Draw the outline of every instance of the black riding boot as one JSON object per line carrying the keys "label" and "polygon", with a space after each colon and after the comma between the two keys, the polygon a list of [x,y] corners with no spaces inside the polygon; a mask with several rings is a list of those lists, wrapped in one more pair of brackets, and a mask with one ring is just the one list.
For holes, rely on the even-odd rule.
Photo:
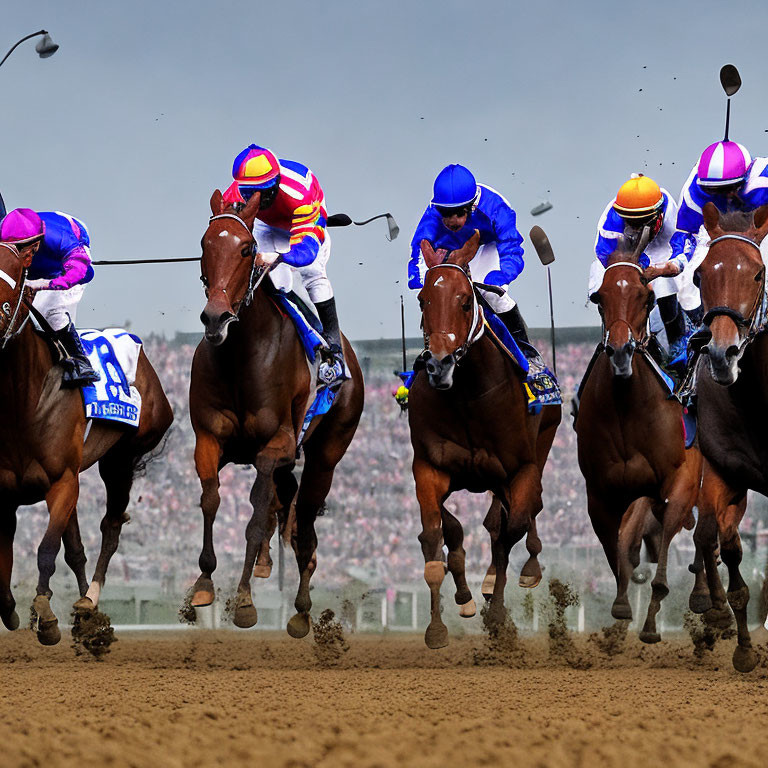
{"label": "black riding boot", "polygon": [[62,379],[62,387],[75,387],[100,380],[100,376],[92,367],[86,355],[74,325],[70,323],[66,328],[54,332],[56,340],[60,342],[69,356],[60,361],[64,371]]}
{"label": "black riding boot", "polygon": [[341,343],[341,336],[336,308],[335,299],[331,299],[315,304],[320,321],[323,327],[324,334],[329,343],[330,359],[322,361],[318,370],[318,378],[321,383],[325,384],[333,389],[341,385],[345,379],[349,378],[344,361]]}
{"label": "black riding boot", "polygon": [[530,344],[526,325],[523,319],[518,306],[516,304],[512,309],[502,313],[497,313],[497,315],[504,324],[516,341],[523,341]]}

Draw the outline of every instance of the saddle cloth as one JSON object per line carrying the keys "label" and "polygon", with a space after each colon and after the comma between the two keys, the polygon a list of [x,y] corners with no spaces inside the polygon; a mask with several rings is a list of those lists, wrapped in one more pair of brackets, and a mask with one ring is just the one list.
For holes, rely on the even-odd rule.
{"label": "saddle cloth", "polygon": [[555,375],[544,363],[537,350],[531,345],[524,342],[519,342],[515,339],[501,320],[486,307],[484,311],[486,327],[490,332],[490,336],[500,349],[507,354],[520,369],[525,377],[524,385],[528,399],[528,408],[531,413],[538,413],[544,405],[562,405],[562,395]]}
{"label": "saddle cloth", "polygon": [[89,329],[78,331],[85,351],[92,366],[101,376],[100,380],[82,387],[86,417],[118,422],[138,428],[141,409],[141,395],[134,385],[141,346],[141,340],[136,336],[122,329],[110,328],[102,331]]}
{"label": "saddle cloth", "polygon": [[[327,349],[329,345],[322,333],[322,327],[319,320],[296,294],[292,292],[288,293],[278,290],[270,292],[270,296],[283,314],[288,316],[293,322],[303,346],[309,363],[316,369],[318,350],[322,348]],[[304,420],[297,441],[297,450],[299,449],[307,432],[314,418],[323,415],[329,411],[336,397],[337,390],[332,390],[323,385],[318,387],[313,400],[306,412]]]}

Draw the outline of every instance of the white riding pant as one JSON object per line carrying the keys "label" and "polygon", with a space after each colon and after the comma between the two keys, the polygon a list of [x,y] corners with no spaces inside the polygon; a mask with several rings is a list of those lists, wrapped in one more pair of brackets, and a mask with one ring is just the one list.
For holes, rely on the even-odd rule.
{"label": "white riding pant", "polygon": [[[494,242],[479,246],[477,253],[470,263],[470,270],[473,282],[478,283],[484,283],[487,275],[491,272],[500,269],[500,258]],[[478,286],[478,290],[491,308],[497,315],[511,310],[516,306],[516,302],[507,292],[509,284],[497,286],[505,292],[502,296]]]}
{"label": "white riding pant", "polygon": [[54,331],[58,331],[67,327],[70,322],[74,325],[76,321],[76,314],[78,305],[84,293],[85,284],[78,284],[67,290],[43,290],[36,293],[32,304],[44,317]]}
{"label": "white riding pant", "polygon": [[[280,263],[270,271],[270,277],[276,288],[285,291],[291,291],[293,284],[293,273],[297,272],[311,301],[315,305],[333,298],[333,290],[326,271],[331,249],[331,238],[326,229],[324,241],[320,246],[318,254],[313,262],[303,267],[293,267],[285,263]],[[268,226],[257,219],[254,223],[253,232],[260,253],[287,253],[290,248],[290,235],[283,230]]]}

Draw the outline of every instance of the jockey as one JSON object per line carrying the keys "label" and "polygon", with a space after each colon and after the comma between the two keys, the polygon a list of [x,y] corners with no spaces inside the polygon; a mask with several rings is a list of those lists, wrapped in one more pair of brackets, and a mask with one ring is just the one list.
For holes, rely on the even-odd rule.
{"label": "jockey", "polygon": [[686,354],[685,321],[678,304],[678,282],[675,278],[679,273],[677,265],[669,262],[671,253],[670,240],[674,233],[677,214],[677,206],[672,196],[651,179],[641,174],[632,174],[630,179],[621,186],[616,196],[605,209],[599,221],[595,245],[596,258],[590,270],[589,289],[590,296],[599,290],[610,257],[616,249],[619,237],[633,230],[636,235],[647,225],[650,229],[650,239],[639,261],[645,276],[651,283],[667,336],[670,359],[672,363]]}
{"label": "jockey", "polygon": [[43,316],[50,326],[55,340],[63,346],[69,357],[61,361],[64,371],[61,386],[77,386],[99,380],[99,376],[90,365],[74,325],[77,307],[84,293],[85,285],[92,280],[94,273],[91,263],[89,234],[84,224],[73,217],[59,212],[38,212],[23,208],[11,211],[0,221],[0,241],[15,244],[23,257],[30,252],[34,254],[26,276],[25,286],[35,291],[33,305]]}
{"label": "jockey", "polygon": [[298,273],[311,300],[315,306],[326,337],[330,346],[328,358],[319,363],[318,380],[334,389],[350,377],[343,359],[341,338],[333,290],[326,273],[332,242],[326,228],[327,211],[324,194],[316,177],[306,166],[291,160],[278,159],[267,149],[251,144],[237,155],[233,164],[233,183],[224,193],[224,201],[229,204],[243,204],[258,190],[261,194],[260,208],[254,221],[253,232],[264,264],[273,264],[280,256],[281,262],[269,272],[273,282],[280,290],[291,291],[293,270]]}
{"label": "jockey", "polygon": [[[422,288],[426,268],[420,248],[421,241],[427,240],[435,250],[442,249],[452,251],[462,247],[478,229],[480,236],[480,247],[471,262],[472,279],[478,291],[491,309],[496,313],[516,340],[529,341],[525,324],[516,302],[507,292],[509,284],[517,278],[524,267],[522,237],[516,227],[516,214],[506,199],[491,187],[477,183],[472,173],[463,165],[453,164],[445,167],[438,175],[434,183],[433,198],[420,220],[411,243],[411,255],[408,266],[408,287],[415,290]],[[502,294],[483,288],[483,284],[497,287],[503,290]]]}
{"label": "jockey", "polygon": [[736,211],[751,212],[768,202],[768,158],[752,158],[746,147],[733,141],[718,141],[705,149],[682,189],[677,220],[677,230],[671,239],[672,259],[681,270],[691,261],[691,272],[701,263],[708,249],[706,233],[698,240],[703,221],[703,209],[706,203],[711,201],[722,213]]}

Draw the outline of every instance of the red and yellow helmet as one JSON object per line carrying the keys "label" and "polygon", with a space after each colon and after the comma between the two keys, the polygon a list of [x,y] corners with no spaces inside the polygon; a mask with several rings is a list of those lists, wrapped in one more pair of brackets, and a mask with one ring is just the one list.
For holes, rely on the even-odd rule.
{"label": "red and yellow helmet", "polygon": [[650,178],[640,174],[632,174],[631,178],[621,186],[616,196],[613,208],[619,216],[627,220],[639,220],[647,218],[658,212],[663,207],[663,194],[658,184]]}

